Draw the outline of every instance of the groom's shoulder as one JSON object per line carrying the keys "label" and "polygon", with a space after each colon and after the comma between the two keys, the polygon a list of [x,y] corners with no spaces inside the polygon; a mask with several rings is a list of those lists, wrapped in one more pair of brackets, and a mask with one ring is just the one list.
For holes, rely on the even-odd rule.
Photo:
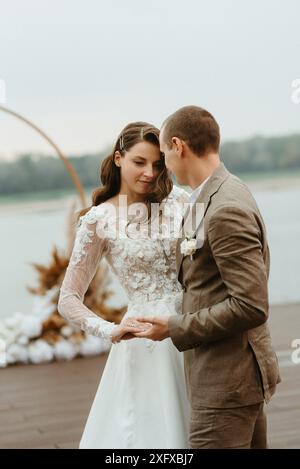
{"label": "groom's shoulder", "polygon": [[243,212],[250,213],[257,212],[258,208],[255,200],[247,184],[243,181],[237,176],[233,174],[228,171],[227,177],[212,198],[211,203],[211,212],[232,207],[233,209],[237,209]]}
{"label": "groom's shoulder", "polygon": [[250,189],[247,184],[243,181],[237,176],[228,171],[228,176],[220,187],[218,192],[224,201],[224,198],[231,199],[236,202],[236,201],[249,200],[254,200]]}

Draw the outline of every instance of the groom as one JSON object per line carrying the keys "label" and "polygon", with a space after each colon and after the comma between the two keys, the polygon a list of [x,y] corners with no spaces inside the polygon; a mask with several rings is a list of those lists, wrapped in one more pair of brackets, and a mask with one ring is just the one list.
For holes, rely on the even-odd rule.
{"label": "groom", "polygon": [[[190,448],[267,448],[265,406],[275,392],[276,384],[280,382],[277,358],[273,350],[267,321],[269,312],[268,295],[269,253],[264,222],[254,199],[244,183],[229,172],[219,158],[220,133],[218,124],[210,112],[195,106],[188,106],[180,109],[165,120],[160,135],[161,149],[165,156],[166,165],[176,177],[179,184],[190,186],[193,190],[190,201],[195,212],[196,203],[204,204],[204,213],[202,229],[203,241],[192,256],[181,254],[180,244],[185,238],[184,233],[177,246],[177,263],[179,280],[183,287],[183,303],[182,314],[166,318],[146,317],[139,320],[153,324],[147,331],[134,335],[154,340],[161,340],[170,337],[177,349],[184,352],[185,372],[191,408],[190,433]],[[196,227],[192,237],[197,238]]]}

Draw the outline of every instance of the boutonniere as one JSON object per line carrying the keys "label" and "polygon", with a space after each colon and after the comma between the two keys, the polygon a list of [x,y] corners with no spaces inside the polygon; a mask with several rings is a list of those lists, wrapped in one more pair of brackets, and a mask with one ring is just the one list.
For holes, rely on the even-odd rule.
{"label": "boutonniere", "polygon": [[193,255],[195,252],[197,248],[197,240],[196,238],[192,238],[192,235],[187,234],[184,240],[181,242],[180,247],[181,255],[182,253],[184,257],[185,256],[189,255],[191,260],[193,260]]}

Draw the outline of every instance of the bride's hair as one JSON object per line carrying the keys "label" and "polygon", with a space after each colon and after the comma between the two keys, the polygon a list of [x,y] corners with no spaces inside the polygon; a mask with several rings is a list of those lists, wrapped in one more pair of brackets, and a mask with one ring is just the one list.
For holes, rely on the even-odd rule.
{"label": "bride's hair", "polygon": [[[96,206],[106,201],[119,193],[121,185],[121,180],[120,167],[116,166],[114,160],[115,152],[119,151],[122,156],[136,144],[144,141],[154,144],[159,148],[159,129],[148,123],[144,122],[133,122],[126,126],[119,135],[111,153],[104,159],[101,165],[100,178],[103,186],[96,189],[92,195],[92,206],[85,208],[79,212],[78,218],[83,215],[93,206]],[[147,196],[147,202],[152,203],[156,202],[159,203],[171,192],[173,185],[171,178],[169,176],[168,171],[165,165],[164,155],[161,151],[160,156],[161,163],[159,173],[155,181],[152,191]]]}

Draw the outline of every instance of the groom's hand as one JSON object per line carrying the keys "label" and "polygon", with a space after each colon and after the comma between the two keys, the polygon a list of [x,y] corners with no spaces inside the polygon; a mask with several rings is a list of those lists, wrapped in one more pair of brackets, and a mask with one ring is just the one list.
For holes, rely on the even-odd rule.
{"label": "groom's hand", "polygon": [[[111,339],[113,344],[119,343],[122,340],[127,340],[134,339],[135,337],[135,333],[138,332],[144,331],[147,329],[147,325],[143,324],[142,324],[133,318],[123,318],[120,324],[114,327]],[[148,325],[148,328],[152,326]]]}
{"label": "groom's hand", "polygon": [[146,331],[142,332],[134,332],[135,337],[144,338],[150,339],[156,341],[162,341],[170,336],[169,332],[168,323],[168,317],[136,317],[136,320],[142,323],[148,323],[152,324],[152,327],[149,327]]}

